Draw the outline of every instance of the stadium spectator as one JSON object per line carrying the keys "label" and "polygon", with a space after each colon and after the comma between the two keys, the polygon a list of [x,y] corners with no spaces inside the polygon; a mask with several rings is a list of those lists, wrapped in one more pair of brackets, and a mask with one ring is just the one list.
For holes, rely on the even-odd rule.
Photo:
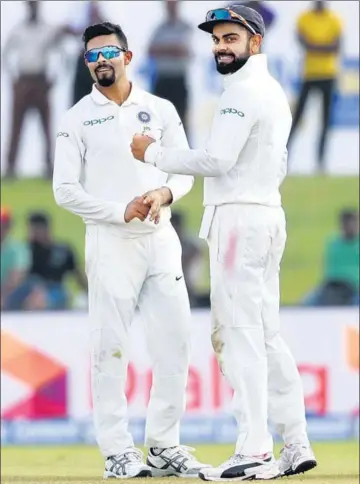
{"label": "stadium spectator", "polygon": [[41,124],[45,139],[45,151],[46,177],[50,178],[52,174],[52,156],[50,120],[51,116],[49,101],[49,95],[52,85],[47,68],[50,57],[54,51],[54,47],[62,36],[62,32],[47,24],[39,18],[39,7],[41,2],[35,1],[27,1],[28,17],[11,32],[4,47],[3,66],[12,77],[13,87],[12,125],[7,159],[6,176],[11,178],[15,176],[17,155],[25,116],[31,110],[37,111],[40,116]]}
{"label": "stadium spectator", "polygon": [[340,215],[340,234],[333,237],[327,242],[325,249],[324,272],[324,282],[304,300],[304,304],[308,306],[331,306],[354,305],[359,304],[359,213],[355,210],[344,210]]}
{"label": "stadium spectator", "polygon": [[310,93],[314,91],[320,93],[322,97],[322,126],[318,146],[317,159],[319,171],[323,171],[326,151],[326,145],[330,126],[333,97],[339,70],[340,47],[342,32],[342,21],[338,15],[327,7],[327,1],[313,1],[313,7],[301,14],[297,22],[297,29],[298,39],[302,48],[305,52],[305,59],[303,73],[303,79],[297,104],[294,115],[292,129],[288,144],[289,148],[303,115],[304,109]]}
{"label": "stadium spectator", "polygon": [[[74,5],[69,6],[71,8],[70,17],[64,30],[64,32],[75,37],[80,37],[84,29],[89,25],[100,23],[106,19],[104,19],[100,8],[99,1],[93,0],[78,2],[77,7],[76,15],[74,15]],[[90,93],[94,82],[93,81],[84,60],[84,50],[83,45],[80,45],[77,60],[73,85],[72,100],[72,105],[75,104],[86,95]]]}
{"label": "stadium spectator", "polygon": [[32,258],[27,277],[21,286],[15,291],[12,294],[8,304],[8,309],[17,310],[25,309],[28,310],[60,310],[68,308],[70,304],[70,299],[65,286],[65,277],[70,274],[75,278],[78,284],[83,291],[87,291],[87,284],[86,279],[82,271],[79,267],[74,253],[71,247],[65,244],[54,241],[51,232],[50,225],[50,221],[47,215],[42,213],[33,213],[29,215],[28,224],[28,240]]}
{"label": "stadium spectator", "polygon": [[15,240],[10,234],[12,226],[12,217],[10,211],[2,206],[0,218],[1,222],[1,309],[7,310],[8,298],[18,286],[19,287],[25,278],[30,261],[30,255],[26,245]]}
{"label": "stadium spectator", "polygon": [[154,76],[152,90],[153,94],[163,98],[167,99],[173,103],[183,123],[185,131],[188,135],[187,122],[188,100],[187,71],[189,64],[191,52],[191,26],[179,17],[179,0],[166,0],[166,5],[167,19],[157,27],[152,35],[148,51],[149,56],[153,62]]}
{"label": "stadium spectator", "polygon": [[198,276],[201,269],[202,259],[202,254],[198,238],[195,239],[186,233],[184,215],[179,212],[172,212],[171,222],[180,240],[182,248],[182,263],[184,276],[188,292],[191,307],[210,307],[210,300],[209,293],[205,294],[200,294],[196,286]]}

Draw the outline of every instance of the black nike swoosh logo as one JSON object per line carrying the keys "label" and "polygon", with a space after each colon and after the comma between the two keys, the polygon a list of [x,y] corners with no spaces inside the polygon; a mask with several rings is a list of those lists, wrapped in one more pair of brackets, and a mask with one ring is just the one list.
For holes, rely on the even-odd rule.
{"label": "black nike swoosh logo", "polygon": [[176,281],[180,281],[178,280],[182,279],[183,276],[177,276],[176,279]]}

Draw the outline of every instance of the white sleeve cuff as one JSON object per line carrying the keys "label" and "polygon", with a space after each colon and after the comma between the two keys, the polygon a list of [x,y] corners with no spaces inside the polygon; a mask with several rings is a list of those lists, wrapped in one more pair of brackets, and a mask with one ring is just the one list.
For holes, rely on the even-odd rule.
{"label": "white sleeve cuff", "polygon": [[161,146],[157,143],[151,143],[146,150],[144,155],[144,159],[145,163],[148,163],[154,165],[152,166],[156,166],[156,160],[158,156],[161,152]]}

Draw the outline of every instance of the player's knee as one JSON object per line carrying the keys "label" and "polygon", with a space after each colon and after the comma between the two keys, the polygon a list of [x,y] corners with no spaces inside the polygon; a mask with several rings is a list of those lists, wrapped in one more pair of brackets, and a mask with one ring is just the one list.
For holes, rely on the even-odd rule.
{"label": "player's knee", "polygon": [[126,372],[127,359],[125,351],[125,346],[119,340],[116,334],[112,329],[106,328],[96,329],[91,332],[92,365],[94,371],[97,372],[119,376]]}

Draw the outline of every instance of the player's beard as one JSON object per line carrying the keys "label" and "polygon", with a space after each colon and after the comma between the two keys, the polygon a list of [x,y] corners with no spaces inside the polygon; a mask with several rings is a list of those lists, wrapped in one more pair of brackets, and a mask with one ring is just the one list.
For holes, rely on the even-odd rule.
{"label": "player's beard", "polygon": [[109,87],[114,84],[116,79],[115,77],[115,73],[114,69],[110,66],[105,66],[110,69],[110,72],[102,73],[98,73],[96,69],[95,72],[98,84],[103,87]]}
{"label": "player's beard", "polygon": [[223,63],[219,62],[218,58],[220,53],[215,54],[215,58],[216,66],[218,72],[223,75],[232,74],[236,72],[244,66],[248,60],[250,56],[250,43],[248,42],[246,50],[242,55],[237,57],[233,54],[221,53],[224,55],[230,55],[233,57],[233,61],[229,63]]}

